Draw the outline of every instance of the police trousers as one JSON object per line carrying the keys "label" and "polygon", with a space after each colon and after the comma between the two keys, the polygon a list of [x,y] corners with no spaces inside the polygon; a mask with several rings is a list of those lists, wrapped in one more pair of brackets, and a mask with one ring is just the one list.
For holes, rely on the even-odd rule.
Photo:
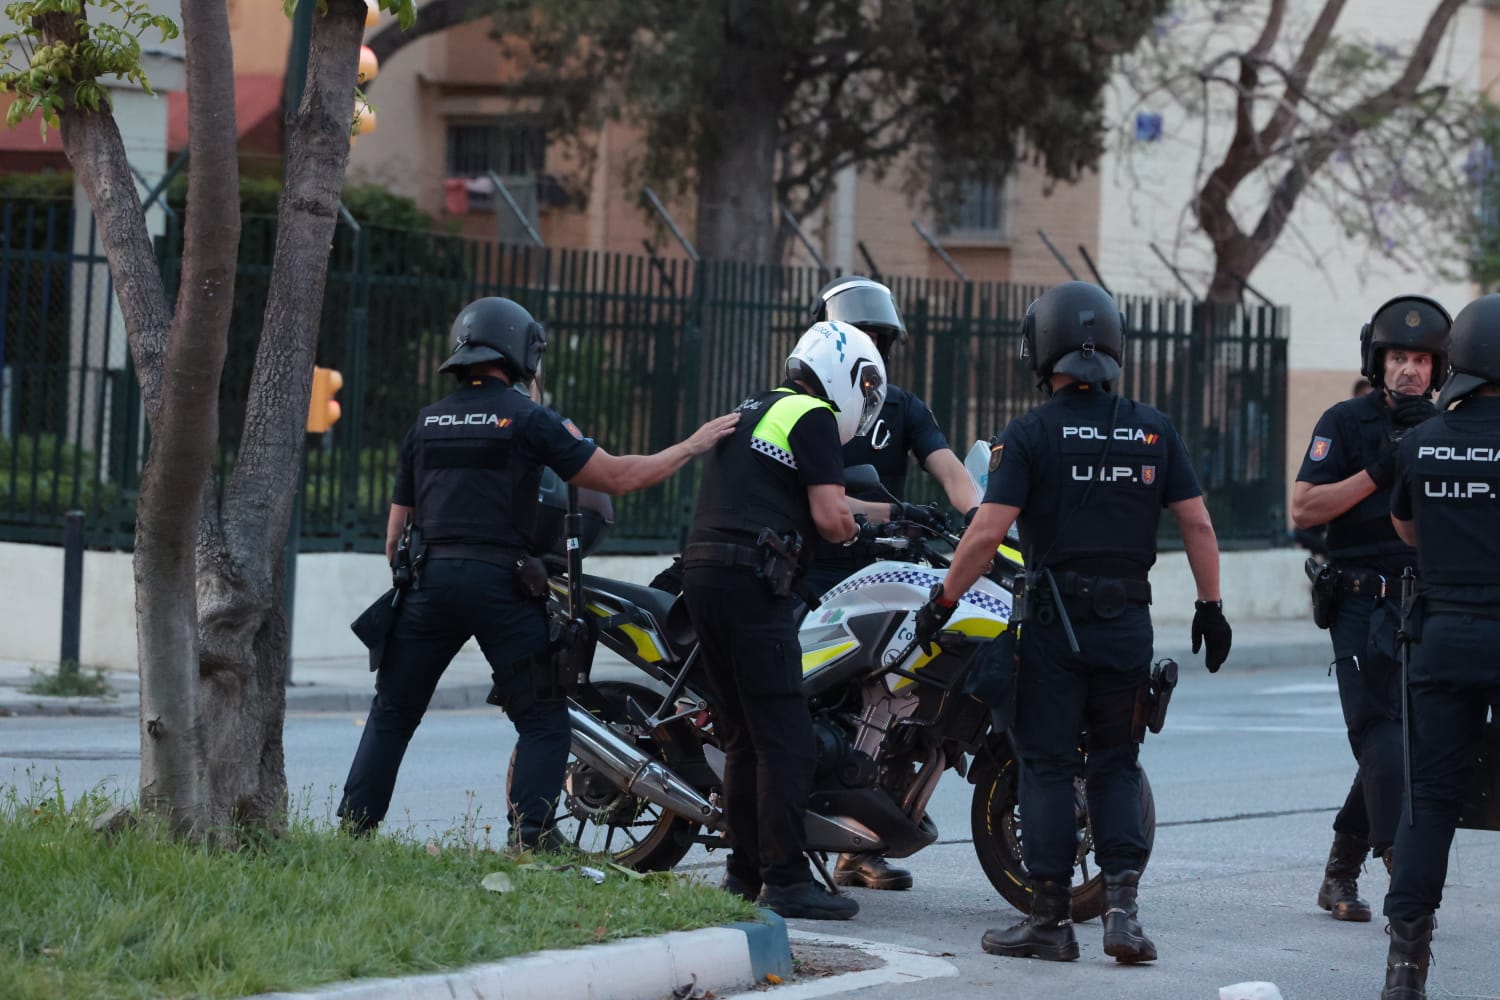
{"label": "police trousers", "polygon": [[1142,777],[1138,761],[1139,745],[1131,739],[1131,723],[1137,690],[1148,683],[1154,636],[1147,606],[1132,604],[1119,617],[1109,621],[1072,620],[1080,652],[1071,652],[1061,622],[1026,621],[1020,632],[1016,723],[1012,732],[1020,766],[1019,803],[1024,822],[1023,859],[1032,880],[1070,883],[1077,851],[1074,779],[1084,777],[1097,866],[1108,875],[1141,868],[1149,855],[1142,809]]}
{"label": "police trousers", "polygon": [[812,879],[806,856],[805,810],[813,785],[816,751],[810,712],[802,687],[801,655],[793,614],[798,603],[795,597],[774,597],[751,569],[697,568],[688,566],[684,594],[700,642],[702,659],[719,700],[715,723],[726,756],[723,795],[729,837],[733,850],[725,865],[729,874],[746,884],[790,885]]}
{"label": "police trousers", "polygon": [[1352,786],[1334,820],[1333,830],[1368,842],[1376,853],[1394,842],[1396,825],[1401,814],[1404,776],[1401,727],[1400,668],[1394,645],[1400,616],[1394,598],[1381,602],[1371,596],[1349,595],[1342,599],[1331,633],[1335,660],[1334,666],[1348,738],[1357,766]]}
{"label": "police trousers", "polygon": [[346,783],[338,813],[354,831],[371,830],[385,818],[405,751],[427,708],[440,677],[468,639],[475,637],[506,697],[505,710],[519,733],[507,812],[513,829],[535,832],[549,824],[559,798],[571,740],[566,701],[536,698],[537,679],[527,659],[547,646],[548,636],[544,602],[520,598],[510,568],[481,560],[437,558],[426,562],[419,587],[406,593],[376,677],[376,692]]}
{"label": "police trousers", "polygon": [[1386,916],[1409,921],[1432,914],[1439,907],[1460,806],[1468,788],[1488,711],[1500,711],[1500,671],[1493,654],[1500,645],[1500,620],[1441,612],[1428,615],[1423,623],[1421,641],[1413,645],[1408,679],[1412,778],[1411,823],[1401,822],[1396,831],[1393,875],[1383,909]]}

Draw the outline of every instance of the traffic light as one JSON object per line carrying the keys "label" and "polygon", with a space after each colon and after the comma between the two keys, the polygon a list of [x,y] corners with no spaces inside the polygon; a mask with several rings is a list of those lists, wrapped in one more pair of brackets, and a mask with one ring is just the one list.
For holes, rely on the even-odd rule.
{"label": "traffic light", "polygon": [[345,382],[341,374],[338,370],[314,366],[313,372],[312,389],[307,418],[306,427],[307,433],[325,433],[341,418],[341,405],[333,398]]}

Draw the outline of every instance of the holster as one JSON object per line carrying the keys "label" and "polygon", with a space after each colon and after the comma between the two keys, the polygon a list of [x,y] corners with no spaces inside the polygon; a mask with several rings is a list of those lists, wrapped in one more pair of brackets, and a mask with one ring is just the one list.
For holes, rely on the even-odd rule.
{"label": "holster", "polygon": [[1154,665],[1147,683],[1138,689],[1132,718],[1131,737],[1134,742],[1143,742],[1147,731],[1158,734],[1162,730],[1173,691],[1178,681],[1179,667],[1174,659],[1164,658]]}
{"label": "holster", "polygon": [[768,528],[763,528],[758,536],[757,543],[762,552],[758,576],[767,586],[773,596],[786,597],[793,593],[800,569],[803,541],[799,533],[791,532],[783,536],[777,534]]}
{"label": "holster", "polygon": [[548,594],[548,572],[544,561],[536,556],[528,555],[517,560],[514,566],[513,575],[516,587],[520,596],[529,599],[542,599]]}
{"label": "holster", "polygon": [[1335,621],[1341,600],[1341,596],[1337,583],[1337,571],[1330,565],[1310,556],[1304,563],[1304,570],[1311,584],[1311,600],[1314,624],[1321,629],[1330,629]]}
{"label": "holster", "polygon": [[398,540],[392,563],[392,573],[393,587],[399,591],[420,588],[420,567],[425,555],[425,545],[422,539],[421,529],[408,522]]}
{"label": "holster", "polygon": [[[537,702],[557,702],[573,696],[589,681],[597,637],[589,622],[577,618],[554,622],[551,627],[551,639],[543,650],[514,662],[510,673],[504,677],[496,676],[485,702],[515,712]],[[508,682],[517,672],[529,675],[532,681],[529,692],[524,689],[520,697],[506,697]]]}
{"label": "holster", "polygon": [[983,702],[990,709],[992,726],[995,731],[1007,731],[1014,725],[1016,710],[1016,691],[1018,668],[1018,640],[1016,628],[1012,625],[988,643],[976,654],[976,662],[964,685],[964,692]]}

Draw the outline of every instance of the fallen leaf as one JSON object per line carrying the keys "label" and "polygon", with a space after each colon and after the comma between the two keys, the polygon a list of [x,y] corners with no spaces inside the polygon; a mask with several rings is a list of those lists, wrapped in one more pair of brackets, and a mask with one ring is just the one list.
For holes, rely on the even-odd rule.
{"label": "fallen leaf", "polygon": [[494,872],[485,876],[480,883],[482,888],[497,893],[507,892],[513,890],[513,884],[508,875],[503,872]]}
{"label": "fallen leaf", "polygon": [[637,881],[646,878],[645,874],[614,862],[609,862],[608,867],[634,881]]}
{"label": "fallen leaf", "polygon": [[780,985],[783,981],[781,977],[773,973],[767,973],[765,978],[768,983],[775,985]]}

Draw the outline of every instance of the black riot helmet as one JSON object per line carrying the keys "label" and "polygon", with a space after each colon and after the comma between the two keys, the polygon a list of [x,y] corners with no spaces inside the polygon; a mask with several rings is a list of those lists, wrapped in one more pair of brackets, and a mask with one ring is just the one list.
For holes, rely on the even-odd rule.
{"label": "black riot helmet", "polygon": [[1450,369],[1442,386],[1437,403],[1439,409],[1445,409],[1452,403],[1486,384],[1500,384],[1500,294],[1490,294],[1478,298],[1463,308],[1453,322],[1448,346]]}
{"label": "black riot helmet", "polygon": [[514,383],[529,383],[537,373],[546,342],[545,330],[527,310],[514,301],[499,297],[485,297],[470,303],[456,317],[452,330],[455,341],[454,353],[440,366],[440,371],[453,371],[462,378],[464,366],[487,362],[496,362]]}
{"label": "black riot helmet", "polygon": [[810,308],[811,323],[830,321],[850,324],[862,330],[871,337],[883,358],[888,357],[891,348],[908,340],[908,333],[890,288],[883,284],[863,276],[849,275],[831,281],[821,289]]}
{"label": "black riot helmet", "polygon": [[1038,377],[1038,387],[1045,387],[1051,374],[1065,374],[1088,383],[1112,383],[1120,376],[1123,344],[1123,318],[1114,299],[1099,286],[1081,281],[1071,281],[1052,287],[1028,308],[1022,329],[1022,357]]}
{"label": "black riot helmet", "polygon": [[1391,347],[1415,353],[1426,353],[1432,356],[1432,374],[1427,393],[1436,387],[1446,366],[1449,334],[1453,321],[1443,306],[1429,297],[1418,295],[1402,295],[1388,301],[1379,307],[1361,332],[1361,373],[1378,389],[1384,389],[1385,351]]}

